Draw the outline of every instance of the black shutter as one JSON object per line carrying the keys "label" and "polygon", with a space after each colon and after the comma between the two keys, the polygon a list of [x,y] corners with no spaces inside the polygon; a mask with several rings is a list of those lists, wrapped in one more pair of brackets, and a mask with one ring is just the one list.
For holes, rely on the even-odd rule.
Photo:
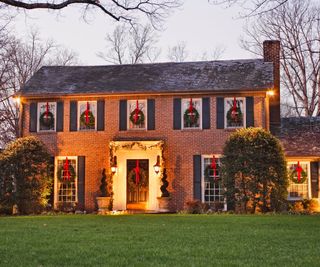
{"label": "black shutter", "polygon": [[29,116],[30,114],[29,121],[29,132],[37,132],[37,103],[33,102],[31,103],[30,104],[30,109]]}
{"label": "black shutter", "polygon": [[155,99],[148,99],[147,102],[147,126],[148,130],[155,130]]}
{"label": "black shutter", "polygon": [[126,131],[127,129],[127,100],[120,100],[119,105],[119,130],[122,131]]}
{"label": "black shutter", "polygon": [[310,163],[311,171],[311,192],[312,198],[318,198],[319,196],[319,163],[317,162],[312,162]]}
{"label": "black shutter", "polygon": [[62,101],[58,101],[57,103],[56,126],[56,131],[59,132],[63,132],[64,124],[64,102]]}
{"label": "black shutter", "polygon": [[77,131],[77,101],[70,101],[70,131]]}
{"label": "black shutter", "polygon": [[98,100],[97,103],[97,131],[104,131],[105,127],[105,101],[103,100]]}
{"label": "black shutter", "polygon": [[211,119],[210,112],[210,98],[208,97],[204,98],[202,98],[202,129],[210,129],[210,117]]}
{"label": "black shutter", "polygon": [[201,202],[201,155],[194,155],[193,158],[193,179],[194,185],[193,183],[194,189],[193,188],[194,193],[194,199],[196,200],[200,200]]}
{"label": "black shutter", "polygon": [[175,98],[173,101],[173,128],[174,130],[178,130],[181,129],[181,99],[179,98]]}
{"label": "black shutter", "polygon": [[254,127],[254,98],[252,97],[246,97],[246,127]]}
{"label": "black shutter", "polygon": [[78,206],[80,210],[84,210],[85,208],[85,156],[78,156]]}
{"label": "black shutter", "polygon": [[217,118],[216,125],[217,129],[224,129],[224,98],[222,97],[217,97],[216,100],[216,120]]}

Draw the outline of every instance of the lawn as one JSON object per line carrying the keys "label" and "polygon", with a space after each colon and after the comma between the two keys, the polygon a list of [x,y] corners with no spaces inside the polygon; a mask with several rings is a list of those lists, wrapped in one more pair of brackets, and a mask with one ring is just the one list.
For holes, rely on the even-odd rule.
{"label": "lawn", "polygon": [[140,215],[106,216],[84,215],[65,215],[55,216],[0,217],[0,266],[130,266],[280,266],[320,266],[320,216],[285,216],[275,215],[271,216],[205,215]]}

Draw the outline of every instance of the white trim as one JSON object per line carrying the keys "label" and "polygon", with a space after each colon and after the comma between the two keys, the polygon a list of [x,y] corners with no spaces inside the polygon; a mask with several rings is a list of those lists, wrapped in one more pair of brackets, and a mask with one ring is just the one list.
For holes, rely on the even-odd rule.
{"label": "white trim", "polygon": [[[38,102],[37,105],[37,132],[56,132],[56,125],[57,109],[57,102],[53,101],[50,102]],[[46,103],[50,104],[54,104],[54,129],[52,130],[40,130],[40,106],[44,104],[46,105]]]}
{"label": "white trim", "polygon": [[[307,179],[308,191],[307,193],[308,199],[311,199],[311,172],[310,161],[299,161],[300,164],[306,164],[307,166]],[[302,200],[302,198],[300,197],[290,197],[290,193],[288,191],[288,200]],[[290,165],[297,164],[298,161],[288,161],[287,164],[287,170],[289,166]],[[289,188],[290,185],[287,187]],[[290,181],[288,182],[290,183]]]}
{"label": "white trim", "polygon": [[57,171],[58,161],[60,160],[64,160],[68,157],[68,160],[75,160],[76,162],[76,175],[75,184],[76,194],[75,201],[77,204],[78,200],[78,156],[56,156],[54,160],[54,208],[57,208],[57,204],[59,203],[58,198],[58,184]]}
{"label": "white trim", "polygon": [[225,97],[224,100],[224,129],[235,129],[246,128],[246,97],[236,97],[236,100],[243,100],[243,126],[239,127],[227,127],[227,113],[228,111],[226,107],[227,100],[233,99],[235,97]]}
{"label": "white trim", "polygon": [[[83,132],[90,131],[88,132],[96,131],[97,129],[97,101],[95,100],[88,100],[90,101],[78,101],[77,104],[77,131]],[[95,107],[95,113],[94,111],[95,121],[95,129],[80,129],[80,115],[81,117],[80,110],[80,105],[84,103],[87,104],[85,103],[89,102],[89,106],[90,105],[94,103]],[[90,110],[91,112],[93,111],[91,110]]]}
{"label": "white trim", "polygon": [[[127,100],[127,130],[132,131],[146,131],[148,128],[148,124],[147,126],[148,120],[148,103],[147,99],[136,99],[135,100],[131,99],[129,100]],[[134,103],[135,104],[137,100],[138,100],[138,104],[140,105],[140,103],[144,105],[145,127],[143,128],[130,128],[130,115],[132,111],[130,109],[130,103]]]}
{"label": "white trim", "polygon": [[199,101],[199,106],[200,106],[198,111],[199,115],[199,127],[184,127],[184,114],[186,110],[185,108],[184,110],[184,102],[190,102],[190,98],[182,98],[181,101],[181,129],[184,130],[195,130],[202,129],[202,115],[203,117],[202,110],[202,98],[192,98],[192,102]]}

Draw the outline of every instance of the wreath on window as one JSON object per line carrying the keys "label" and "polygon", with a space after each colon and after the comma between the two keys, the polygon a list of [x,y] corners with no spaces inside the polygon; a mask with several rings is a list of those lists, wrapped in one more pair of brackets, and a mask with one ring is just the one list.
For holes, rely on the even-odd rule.
{"label": "wreath on window", "polygon": [[52,112],[48,111],[44,112],[40,115],[40,125],[42,125],[49,128],[53,128],[54,124],[54,116]]}
{"label": "wreath on window", "polygon": [[184,119],[185,125],[187,125],[189,127],[196,125],[198,121],[200,115],[196,108],[192,107],[191,109],[189,108],[186,109],[184,113]]}
{"label": "wreath on window", "polygon": [[236,109],[234,110],[233,106],[232,108],[231,106],[227,113],[227,121],[229,125],[233,123],[242,123],[243,119],[243,114],[240,107],[237,105]]}
{"label": "wreath on window", "polygon": [[130,191],[134,191],[134,190],[137,186],[140,187],[144,187],[148,186],[148,180],[147,175],[145,170],[141,168],[139,168],[139,174],[140,178],[138,182],[136,180],[136,171],[134,167],[129,173],[128,176],[128,186]]}
{"label": "wreath on window", "polygon": [[307,173],[302,168],[301,173],[300,180],[298,180],[298,177],[297,172],[295,167],[292,167],[294,168],[290,168],[292,169],[289,173],[289,179],[294,183],[298,184],[302,184],[306,181],[307,177]]}
{"label": "wreath on window", "polygon": [[[94,129],[95,125],[95,118],[92,112],[92,111],[85,111],[83,112],[82,113],[80,117],[80,123],[81,125],[86,127],[90,129]],[[86,112],[87,112],[88,116],[88,121],[86,118]]]}
{"label": "wreath on window", "polygon": [[[64,164],[61,164],[63,165],[59,167],[57,173],[57,177],[60,182],[65,183],[69,183],[74,182],[76,177],[76,173],[74,168],[70,163],[68,166],[68,170],[69,171],[64,170]],[[66,171],[67,172],[69,172],[70,177],[69,178],[68,180],[67,175]]]}
{"label": "wreath on window", "polygon": [[129,120],[130,118],[130,120],[134,125],[138,125],[143,124],[145,120],[145,116],[142,110],[136,108],[136,109],[131,112],[130,115]]}
{"label": "wreath on window", "polygon": [[[215,171],[213,169],[211,166],[211,165],[207,165],[204,171],[204,173],[205,179],[209,181],[210,180],[210,176],[212,176],[213,176],[213,174],[211,175],[210,174]],[[214,181],[220,180],[220,177],[213,177]],[[217,167],[216,171],[219,171],[219,168]]]}

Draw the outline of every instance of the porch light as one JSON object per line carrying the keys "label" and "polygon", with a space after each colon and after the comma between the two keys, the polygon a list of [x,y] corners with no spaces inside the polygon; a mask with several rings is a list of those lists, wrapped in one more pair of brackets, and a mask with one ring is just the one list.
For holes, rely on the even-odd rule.
{"label": "porch light", "polygon": [[113,174],[117,172],[117,157],[115,156],[114,155],[113,160],[111,167],[111,171]]}
{"label": "porch light", "polygon": [[268,96],[271,97],[275,95],[275,94],[274,90],[268,90],[267,93]]}
{"label": "porch light", "polygon": [[21,100],[22,99],[18,96],[14,96],[16,97],[13,97],[14,102],[19,106],[20,106]]}
{"label": "porch light", "polygon": [[156,174],[158,174],[160,170],[160,157],[158,154],[157,159],[157,161],[155,165],[153,167]]}

